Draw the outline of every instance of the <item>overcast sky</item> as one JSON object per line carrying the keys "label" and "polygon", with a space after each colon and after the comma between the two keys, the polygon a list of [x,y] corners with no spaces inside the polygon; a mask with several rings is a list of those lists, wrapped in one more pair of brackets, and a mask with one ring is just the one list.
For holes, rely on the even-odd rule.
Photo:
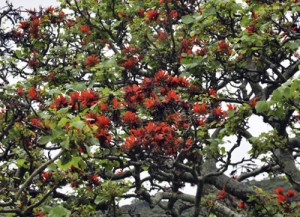
{"label": "overcast sky", "polygon": [[[44,7],[53,6],[57,6],[60,4],[55,0],[7,0],[11,3],[16,7],[21,7],[21,6],[25,8],[25,9],[29,9],[38,8],[40,6]],[[0,0],[0,7],[6,6],[5,5],[6,0]]]}

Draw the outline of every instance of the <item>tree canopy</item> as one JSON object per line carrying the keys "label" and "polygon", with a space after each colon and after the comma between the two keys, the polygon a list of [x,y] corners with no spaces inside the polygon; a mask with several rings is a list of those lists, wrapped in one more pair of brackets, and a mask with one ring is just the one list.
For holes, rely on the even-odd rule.
{"label": "tree canopy", "polygon": [[[296,0],[279,1],[267,0],[249,0],[245,1],[225,0],[121,0],[60,0],[60,7],[29,9],[15,8],[9,2],[0,12],[0,177],[0,212],[8,216],[86,216],[101,212],[109,216],[121,216],[118,207],[120,199],[137,198],[148,202],[151,207],[160,206],[169,216],[179,216],[187,209],[193,209],[193,216],[300,216],[300,209],[294,199],[300,190],[300,172],[298,163],[300,151],[300,93],[299,88],[300,2]],[[292,186],[288,189],[277,188],[270,192],[252,186],[246,181],[262,174],[267,174],[271,177],[284,176]],[[248,122],[254,115],[262,120],[254,127]],[[194,192],[183,191],[186,186],[194,186]],[[253,128],[260,131],[259,135],[252,135]]]}

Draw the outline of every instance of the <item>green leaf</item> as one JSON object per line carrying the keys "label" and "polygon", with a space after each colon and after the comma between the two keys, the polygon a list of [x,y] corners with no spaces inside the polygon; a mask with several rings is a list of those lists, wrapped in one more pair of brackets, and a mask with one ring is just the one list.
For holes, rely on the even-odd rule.
{"label": "green leaf", "polygon": [[68,89],[72,89],[76,91],[81,91],[85,89],[86,89],[86,84],[83,82],[79,83],[67,84],[66,87]]}
{"label": "green leaf", "polygon": [[95,201],[94,201],[96,205],[103,203],[107,200],[100,195],[98,195],[95,199]]}
{"label": "green leaf", "polygon": [[15,53],[18,58],[22,57],[22,52],[20,50],[16,50]]}
{"label": "green leaf", "polygon": [[43,136],[39,139],[39,143],[43,145],[49,143],[52,139],[52,137],[50,136]]}
{"label": "green leaf", "polygon": [[16,162],[17,166],[20,167],[24,167],[25,159],[17,159]]}
{"label": "green leaf", "polygon": [[255,107],[255,108],[258,113],[262,113],[268,111],[269,107],[266,101],[258,101]]}
{"label": "green leaf", "polygon": [[80,120],[81,121],[76,121],[72,123],[72,127],[73,126],[78,129],[82,130],[85,125],[86,125],[85,122],[84,122]]}
{"label": "green leaf", "polygon": [[229,110],[227,111],[228,117],[233,117],[235,113],[235,111],[233,110]]}
{"label": "green leaf", "polygon": [[69,136],[67,139],[60,143],[63,148],[68,149],[69,149],[69,145],[70,141],[69,140]]}
{"label": "green leaf", "polygon": [[200,64],[198,62],[194,62],[194,63],[187,64],[185,65],[186,69],[191,69],[196,67]]}
{"label": "green leaf", "polygon": [[51,209],[48,216],[51,217],[69,217],[71,213],[72,212],[68,210],[60,205]]}
{"label": "green leaf", "polygon": [[194,18],[190,15],[187,15],[182,17],[182,22],[185,24],[190,24],[194,22]]}
{"label": "green leaf", "polygon": [[64,117],[59,121],[57,126],[60,127],[64,127],[69,120],[66,118]]}
{"label": "green leaf", "polygon": [[63,162],[63,160],[59,160],[57,163],[57,166],[62,170],[67,170],[71,168],[73,166],[77,168],[82,169],[86,168],[86,164],[84,162],[81,157],[74,157],[70,159],[68,160],[70,161]]}
{"label": "green leaf", "polygon": [[60,169],[64,171],[70,169],[73,164],[73,162],[71,161],[64,163],[60,160],[57,162],[57,165]]}
{"label": "green leaf", "polygon": [[91,144],[94,145],[99,145],[100,144],[98,139],[96,138],[91,138],[90,141]]}
{"label": "green leaf", "polygon": [[101,93],[104,95],[109,95],[111,93],[111,89],[110,89],[107,87],[105,87],[105,88],[101,90]]}

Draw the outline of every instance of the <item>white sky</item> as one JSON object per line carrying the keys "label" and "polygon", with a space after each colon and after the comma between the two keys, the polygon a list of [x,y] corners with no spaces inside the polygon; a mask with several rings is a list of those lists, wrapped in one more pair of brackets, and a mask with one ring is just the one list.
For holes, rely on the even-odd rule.
{"label": "white sky", "polygon": [[[24,9],[29,9],[38,8],[40,6],[44,7],[48,7],[52,5],[53,6],[57,6],[60,4],[55,0],[8,0],[9,2],[13,4],[13,6],[18,7],[24,7]],[[0,0],[0,8],[6,5],[6,3],[5,5],[6,0]]]}

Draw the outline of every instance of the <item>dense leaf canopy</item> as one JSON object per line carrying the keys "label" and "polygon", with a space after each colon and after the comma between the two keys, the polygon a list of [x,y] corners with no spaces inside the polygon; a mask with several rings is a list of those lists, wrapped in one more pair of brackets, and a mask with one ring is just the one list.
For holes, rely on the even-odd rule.
{"label": "dense leaf canopy", "polygon": [[[300,216],[300,208],[293,201],[300,189],[300,172],[298,162],[300,151],[299,123],[300,119],[299,64],[300,26],[300,2],[296,0],[279,1],[265,0],[249,0],[245,2],[232,0],[121,0],[60,0],[61,4],[59,8],[20,9],[8,4],[0,10],[0,169],[0,212],[12,216],[89,216],[101,211],[109,216],[121,216],[118,204],[121,199],[138,198],[150,203],[150,207],[159,206],[172,216],[180,216],[183,211],[193,208],[193,216],[290,216]],[[278,188],[271,192],[265,192],[244,182],[261,174],[286,177],[291,185],[290,189]],[[254,127],[248,120],[254,117],[261,117]],[[185,187],[193,185],[193,192],[184,191]],[[260,133],[253,136],[253,128]]]}

